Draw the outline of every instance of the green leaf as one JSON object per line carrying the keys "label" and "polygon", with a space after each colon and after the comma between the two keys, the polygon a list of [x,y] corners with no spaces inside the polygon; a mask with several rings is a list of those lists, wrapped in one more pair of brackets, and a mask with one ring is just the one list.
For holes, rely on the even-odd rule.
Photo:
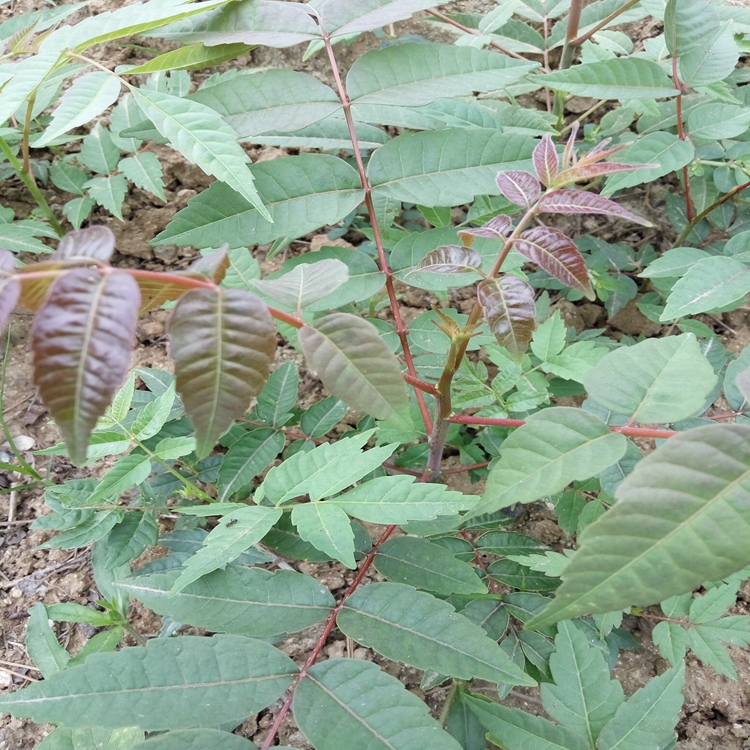
{"label": "green leaf", "polygon": [[178,593],[191,583],[238,558],[244,551],[261,540],[282,515],[282,511],[272,508],[257,506],[244,506],[239,509],[226,514],[220,520],[218,525],[208,534],[201,549],[184,564],[184,568],[175,582],[172,591],[173,595]]}
{"label": "green leaf", "polygon": [[208,46],[199,43],[180,48],[160,55],[146,63],[127,70],[128,75],[151,73],[162,71],[193,70],[214,66],[226,61],[234,59],[244,53],[249,51],[253,48],[242,43]]}
{"label": "green leaf", "polygon": [[336,224],[362,201],[363,195],[357,171],[339,158],[321,154],[305,154],[256,164],[251,167],[258,192],[272,218],[273,224],[239,194],[223,183],[217,182],[188,202],[188,207],[179,212],[163,232],[156,237],[152,244],[192,245],[199,248],[217,247],[226,242],[231,247],[265,244],[284,236],[299,237],[326,224]]}
{"label": "green leaf", "polygon": [[524,750],[528,748],[534,750],[591,750],[591,745],[580,735],[564,727],[560,727],[545,718],[516,709],[506,707],[497,703],[472,697],[466,697],[468,704],[488,732],[493,743],[504,746],[507,750]]}
{"label": "green leaf", "polygon": [[413,477],[400,475],[376,478],[364,483],[345,493],[328,501],[339,506],[349,515],[366,522],[386,524],[403,524],[409,521],[432,520],[440,516],[450,516],[472,507],[477,502],[475,497],[448,490],[444,485],[436,484],[416,483]]}
{"label": "green leaf", "polygon": [[655,626],[652,632],[652,639],[654,644],[658,649],[661,656],[667,660],[671,666],[675,666],[681,663],[686,653],[688,638],[686,630],[676,622],[662,621]]}
{"label": "green leaf", "polygon": [[500,462],[490,471],[482,503],[470,513],[474,516],[492,512],[519,502],[526,503],[560,491],[573,480],[589,478],[616,462],[625,453],[627,441],[624,436],[611,432],[599,418],[583,410],[567,407],[553,407],[536,413],[529,417],[526,424],[513,432],[503,443]]}
{"label": "green leaf", "polygon": [[59,727],[54,730],[37,746],[37,750],[133,750],[144,738],[143,731],[135,727],[130,727],[110,729],[99,727],[95,727],[80,729],[71,729]]}
{"label": "green leaf", "polygon": [[476,540],[476,547],[484,552],[499,556],[520,555],[527,556],[534,552],[547,550],[548,548],[545,544],[532,537],[511,531],[491,531],[484,534]]}
{"label": "green leaf", "polygon": [[55,186],[62,190],[78,195],[83,195],[83,186],[89,178],[87,173],[66,161],[56,160],[50,166],[50,178]]}
{"label": "green leaf", "polygon": [[650,263],[639,275],[646,278],[677,278],[685,275],[691,267],[704,258],[711,257],[706,251],[691,247],[677,247],[667,251]]}
{"label": "green leaf", "polygon": [[295,720],[307,739],[319,750],[340,750],[355,747],[371,750],[417,750],[428,747],[432,750],[460,750],[460,746],[430,715],[427,705],[406,689],[399,680],[384,672],[373,662],[350,659],[330,659],[312,667],[301,681],[295,693],[292,706]]}
{"label": "green leaf", "polygon": [[65,648],[61,646],[49,624],[49,620],[45,606],[40,603],[33,606],[29,611],[29,618],[27,626],[25,646],[29,655],[42,674],[46,678],[66,668],[71,657]]}
{"label": "green leaf", "polygon": [[597,745],[598,750],[658,750],[674,737],[674,729],[679,719],[679,713],[683,703],[682,692],[685,680],[685,665],[674,667],[649,681],[645,687],[639,689],[624,703],[620,705],[614,717],[602,730]]}
{"label": "green leaf", "polygon": [[82,163],[96,173],[107,175],[115,169],[119,160],[120,154],[119,148],[113,143],[111,135],[108,129],[97,122],[90,132],[83,140],[82,147],[78,157]]}
{"label": "green leaf", "polygon": [[648,165],[647,168],[635,169],[631,172],[618,174],[608,177],[602,195],[611,196],[615,191],[641,184],[652,182],[665,175],[681,169],[692,161],[694,154],[694,147],[687,141],[681,140],[674,134],[663,132],[655,132],[642,136],[626,149],[617,153],[617,161],[622,163]]}
{"label": "green leaf", "polygon": [[97,484],[96,488],[89,498],[89,503],[93,505],[105,500],[113,499],[135,486],[144,483],[151,471],[151,461],[149,457],[141,453],[132,453],[118,460],[118,461]]}
{"label": "green leaf", "polygon": [[92,198],[86,197],[82,197],[71,200],[63,206],[63,213],[75,229],[80,229],[83,223],[88,217],[96,202]]}
{"label": "green leaf", "polygon": [[293,508],[291,518],[296,527],[301,538],[333,558],[338,560],[351,569],[356,567],[354,555],[355,548],[354,541],[354,535],[348,515],[336,505],[323,502],[311,502],[297,505]]}
{"label": "green leaf", "polygon": [[142,513],[131,512],[126,514],[123,520],[112,529],[107,540],[107,558],[105,564],[105,569],[111,570],[136,558],[149,547],[156,545],[158,534],[158,526],[153,512],[146,511]]}
{"label": "green leaf", "polygon": [[158,614],[167,615],[178,621],[215,632],[224,632],[263,637],[303,630],[322,621],[336,604],[329,591],[313,578],[294,571],[283,570],[272,572],[258,568],[246,568],[230,564],[223,570],[216,570],[191,584],[175,595],[170,596],[170,592],[181,571],[173,570],[146,576],[130,577],[116,584]]}
{"label": "green leaf", "polygon": [[45,302],[35,318],[32,334],[34,357],[34,381],[44,402],[61,430],[72,461],[79,463],[85,460],[89,436],[124,379],[129,367],[140,296],[137,285],[129,274],[115,270],[105,274],[99,270],[81,268],[69,271],[53,283]]}
{"label": "green leaf", "polygon": [[[257,750],[257,746],[253,743],[241,736],[218,730],[202,728],[204,729],[196,729],[178,730],[150,737],[147,741],[135,746],[132,750],[205,750],[209,748],[213,750]],[[280,748],[280,750],[291,750],[288,748]]]}
{"label": "green leaf", "polygon": [[487,593],[486,587],[479,578],[474,567],[456,558],[451,551],[427,540],[413,537],[401,537],[388,540],[379,548],[374,560],[375,568],[389,580],[410,585],[446,596],[457,594]]}
{"label": "green leaf", "polygon": [[698,261],[692,265],[684,276],[675,283],[669,296],[660,320],[667,321],[680,317],[699,313],[730,305],[743,299],[750,291],[750,273],[747,265],[732,257],[713,256]]}
{"label": "green leaf", "polygon": [[746,132],[750,123],[750,111],[741,106],[717,102],[710,102],[692,110],[688,116],[687,129],[690,138],[716,140],[733,138]]}
{"label": "green leaf", "polygon": [[93,654],[81,665],[60,672],[23,690],[0,697],[1,710],[42,722],[61,724],[69,727],[102,726],[113,727],[138,726],[147,731],[220,724],[232,721],[240,722],[249,714],[260,711],[279,697],[290,684],[297,668],[288,657],[267,643],[235,635],[219,635],[211,637],[182,636],[168,639],[151,639],[145,648],[135,647],[112,653]]}
{"label": "green leaf", "polygon": [[534,77],[534,82],[553,89],[576,95],[592,97],[598,99],[655,99],[675,96],[679,93],[659,64],[643,58],[627,57],[580,65]]}
{"label": "green leaf", "polygon": [[225,183],[256,208],[260,215],[271,222],[271,214],[264,206],[253,181],[253,175],[247,167],[250,158],[236,141],[236,134],[214,110],[198,102],[147,89],[140,89],[132,87],[131,91],[144,116],[153,122],[157,130],[170,141],[171,145],[190,161]]}
{"label": "green leaf", "polygon": [[612,719],[617,709],[625,701],[622,687],[618,681],[610,679],[610,673],[601,650],[591,645],[582,631],[570,622],[561,622],[558,627],[558,633],[555,639],[555,653],[550,657],[549,664],[555,684],[543,683],[541,687],[541,696],[546,712],[562,725],[587,738],[593,748],[604,726]]}
{"label": "green leaf", "polygon": [[[278,146],[284,148],[317,149],[328,151],[345,149],[350,151],[352,147],[351,136],[346,121],[331,116],[325,119],[290,133],[277,130],[271,130],[244,140],[263,145]],[[362,149],[376,149],[390,140],[389,134],[380,128],[363,123],[356,123],[355,126],[358,142]]]}
{"label": "green leaf", "polygon": [[151,152],[146,152],[126,158],[119,162],[118,169],[132,182],[138,187],[150,193],[166,203],[166,199],[164,191],[162,168],[157,156]]}
{"label": "green leaf", "polygon": [[518,81],[538,65],[479,49],[446,45],[406,43],[368,52],[357,59],[347,75],[346,84],[348,93],[353,102],[355,120],[358,103],[415,107],[429,104],[437,99],[465,96],[499,90]]}
{"label": "green leaf", "polygon": [[630,417],[635,421],[649,423],[662,423],[675,422],[693,415],[704,406],[705,400],[717,381],[717,377],[692,333],[658,339],[650,339],[628,347],[622,347],[606,355],[584,375],[584,385],[590,397],[610,411]]}
{"label": "green leaf", "polygon": [[269,471],[256,494],[256,499],[266,497],[276,505],[306,494],[314,501],[331,496],[354,483],[377,468],[392,455],[395,445],[380,446],[364,452],[360,449],[373,434],[372,430],[335,443],[324,443],[307,452],[300,451]]}
{"label": "green leaf", "polygon": [[346,313],[334,313],[316,321],[315,328],[305,325],[299,332],[300,344],[311,368],[316,371],[328,390],[351,406],[379,419],[399,419],[408,409],[408,393],[398,360],[383,340],[379,331],[368,321]]}
{"label": "green leaf", "polygon": [[337,619],[338,626],[344,633],[363,645],[370,647],[392,660],[401,661],[421,669],[433,669],[438,672],[463,679],[475,677],[493,682],[517,685],[531,685],[535,684],[480,628],[455,611],[450,604],[411,587],[395,583],[374,583],[359,589],[347,599]]}
{"label": "green leaf", "polygon": [[142,141],[138,139],[130,138],[124,138],[120,136],[121,132],[142,122],[142,116],[141,112],[130,93],[126,93],[119,101],[110,114],[110,121],[111,137],[113,142],[120,150],[132,153],[137,152],[141,145]]}
{"label": "green leaf", "polygon": [[96,177],[86,182],[83,187],[87,190],[88,195],[99,205],[107,210],[122,221],[124,220],[122,214],[122,206],[128,190],[127,180],[124,175],[120,174],[106,177]]}
{"label": "green leaf", "polygon": [[129,429],[138,440],[143,441],[150,439],[159,433],[169,418],[176,398],[176,383],[172,380],[166,390],[144,406],[138,413]]}
{"label": "green leaf", "polygon": [[59,136],[86,123],[102,114],[120,96],[121,82],[117,76],[101,71],[93,71],[75,79],[70,87],[64,94],[59,104],[53,113],[52,120],[45,130],[41,138],[37,139],[34,144],[37,148],[45,146]]}
{"label": "green leaf", "polygon": [[[646,606],[694,589],[707,579],[718,580],[742,568],[750,561],[746,541],[750,517],[750,428],[739,425],[712,425],[693,429],[677,435],[639,462],[617,491],[618,502],[579,535],[579,548],[563,574],[563,583],[550,607],[528,625],[532,627],[591,612],[606,612],[630,606]],[[718,536],[712,531],[722,528],[722,534]]]}
{"label": "green leaf", "polygon": [[431,7],[427,0],[359,0],[355,6],[345,0],[313,0],[308,4],[320,14],[323,26],[332,37],[355,34],[384,27],[394,22],[410,18],[413,13]]}
{"label": "green leaf", "polygon": [[323,437],[345,416],[348,409],[346,403],[335,397],[328,397],[316,403],[303,414],[300,423],[300,428],[304,434],[311,438]]}
{"label": "green leaf", "polygon": [[69,549],[85,546],[106,536],[116,523],[122,520],[123,513],[120,509],[95,513],[92,518],[74,527],[66,530],[38,546],[38,549],[51,549],[58,548]]}
{"label": "green leaf", "polygon": [[98,653],[113,652],[121,642],[126,630],[120,626],[114,626],[99,632],[90,638],[84,645],[76,656],[70,660],[69,666],[75,666],[83,663],[87,657],[94,653]]}
{"label": "green leaf", "polygon": [[292,417],[290,410],[294,408],[297,402],[299,386],[299,377],[296,364],[292,361],[283,364],[272,373],[258,397],[256,408],[257,413],[260,420],[274,427],[280,427]]}
{"label": "green leaf", "polygon": [[250,75],[240,75],[212,86],[206,86],[190,96],[192,100],[199,102],[217,111],[241,138],[251,138],[270,131],[289,133],[301,130],[337,112],[341,107],[337,94],[330,88],[311,75],[290,70],[272,69]]}
{"label": "green leaf", "polygon": [[50,619],[58,621],[84,623],[97,627],[107,626],[112,624],[113,620],[113,612],[101,611],[72,602],[54,604],[46,605],[47,614]]}
{"label": "green leaf", "polygon": [[252,479],[264,470],[284,448],[285,440],[282,432],[270,429],[257,429],[249,432],[232,445],[229,450],[224,456],[219,469],[217,485],[218,493],[217,499],[221,502],[227,501],[233,494],[251,483]]}
{"label": "green leaf", "polygon": [[325,297],[346,283],[349,277],[348,267],[338,259],[325,259],[314,262],[296,265],[292,270],[280,276],[255,281],[253,285],[274,302],[280,303],[281,308],[295,312]]}
{"label": "green leaf", "polygon": [[704,626],[697,626],[687,630],[688,644],[693,652],[701,661],[710,666],[717,672],[733,680],[737,680],[738,676],[731,657],[727,651],[708,629],[704,632]]}
{"label": "green leaf", "polygon": [[[175,364],[177,390],[181,394],[186,411],[195,425],[198,457],[206,457],[222,433],[239,417],[247,411],[253,398],[258,394],[267,378],[276,347],[275,326],[266,306],[253,294],[240,290],[195,289],[182,296],[173,311],[169,330],[171,351]],[[203,335],[208,328],[212,336]]]}
{"label": "green leaf", "polygon": [[429,206],[452,206],[471,202],[476,195],[500,195],[495,179],[497,171],[529,167],[535,140],[527,136],[501,134],[497,130],[480,128],[469,130],[457,128],[398,136],[377,150],[370,159],[367,169],[369,179],[376,193],[397,200]]}
{"label": "green leaf", "polygon": [[703,595],[693,600],[689,612],[690,622],[697,624],[708,623],[721,617],[732,606],[736,603],[739,586],[739,582],[729,583],[709,590]]}

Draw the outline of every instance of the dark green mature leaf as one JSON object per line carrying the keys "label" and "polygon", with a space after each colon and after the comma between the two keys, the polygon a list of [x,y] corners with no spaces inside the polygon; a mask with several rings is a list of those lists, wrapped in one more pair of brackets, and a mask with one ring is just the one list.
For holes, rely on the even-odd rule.
{"label": "dark green mature leaf", "polygon": [[329,591],[313,578],[293,571],[283,570],[272,572],[258,568],[251,568],[229,565],[223,570],[216,570],[191,584],[175,595],[170,596],[170,592],[181,571],[176,570],[145,576],[131,577],[116,584],[158,614],[167,615],[180,622],[218,632],[234,633],[256,637],[264,637],[286,632],[290,633],[305,629],[321,621],[328,615],[335,603]]}
{"label": "dark green mature leaf", "polygon": [[532,337],[535,326],[536,310],[533,289],[528,283],[515,276],[506,275],[498,279],[486,279],[477,285],[477,300],[481,307],[483,316],[500,345],[505,347],[513,357],[520,357],[526,349]]}
{"label": "dark green mature leaf", "polygon": [[27,626],[25,646],[29,655],[42,674],[46,678],[66,668],[71,657],[67,650],[60,645],[49,623],[49,619],[45,606],[40,603],[34,605],[29,611],[29,618]]}
{"label": "dark green mature leaf", "polygon": [[413,537],[397,537],[387,541],[379,548],[374,560],[375,567],[381,574],[390,580],[406,584],[447,596],[455,594],[487,593],[486,587],[479,578],[474,567],[456,558],[450,550],[426,540]]}
{"label": "dark green mature leaf", "polygon": [[253,430],[249,432],[232,445],[223,458],[219,469],[217,485],[218,493],[217,499],[221,502],[227,501],[235,492],[249,485],[253,478],[264,470],[284,448],[285,440],[283,433],[269,428]]}
{"label": "dark green mature leaf", "polygon": [[356,568],[355,556],[354,533],[349,519],[346,513],[336,505],[318,501],[295,505],[292,511],[291,519],[297,528],[300,538],[310,543],[315,547],[334,559],[338,560],[351,569]]}
{"label": "dark green mature leaf", "polygon": [[104,569],[111,570],[136,558],[147,548],[157,544],[158,530],[154,511],[146,511],[142,513],[132,512],[126,514],[122,521],[113,528],[107,539],[107,557]]}
{"label": "dark green mature leaf", "polygon": [[328,433],[345,415],[348,408],[343,400],[333,397],[328,397],[316,403],[304,413],[300,421],[300,428],[304,434],[311,438],[321,437]]}
{"label": "dark green mature leaf", "polygon": [[59,727],[54,730],[37,746],[37,750],[132,750],[144,740],[144,732],[136,727],[126,727],[113,729],[98,727],[92,727],[77,729]]}
{"label": "dark green mature leaf", "polygon": [[264,72],[238,76],[201,89],[189,97],[216,110],[241,138],[250,138],[269,131],[278,131],[288,133],[300,130],[333,114],[341,107],[337,94],[330,88],[311,75],[289,70],[273,69]]}
{"label": "dark green mature leaf", "polygon": [[667,300],[667,304],[660,318],[665,321],[710,310],[741,301],[750,291],[750,270],[746,264],[732,257],[720,256],[710,256],[694,263],[680,279],[675,283]]}
{"label": "dark green mature leaf", "polygon": [[34,353],[34,380],[44,401],[63,434],[71,460],[78,464],[85,460],[89,437],[99,417],[103,415],[116,390],[124,381],[129,365],[140,297],[137,285],[130,275],[121,271],[102,272],[96,269],[78,268],[55,280],[44,304],[37,315],[32,330],[32,345]]}
{"label": "dark green mature leaf", "polygon": [[119,163],[118,167],[128,179],[138,187],[149,192],[166,203],[167,199],[164,190],[161,162],[156,155],[150,152],[145,152],[124,159]]}
{"label": "dark green mature leaf", "polygon": [[353,659],[330,659],[312,667],[300,683],[295,693],[292,706],[296,722],[309,741],[319,750],[343,750],[354,747],[375,750],[460,750],[461,746],[430,716],[428,707],[413,694],[407,691],[400,681],[382,671],[372,662]]}
{"label": "dark green mature leaf", "polygon": [[359,177],[355,169],[339,158],[321,154],[305,154],[299,156],[287,157],[250,166],[258,192],[273,221],[269,222],[242,196],[221,182],[216,182],[189,202],[187,207],[178,213],[166,229],[153,240],[153,244],[192,245],[201,248],[219,246],[226,242],[233,248],[268,243],[280,237],[299,237],[325,224],[334,224],[356,207],[364,199]]}
{"label": "dark green mature leaf", "polygon": [[627,440],[623,435],[612,433],[604,422],[589,412],[571,407],[552,407],[533,414],[522,427],[515,430],[502,445],[500,462],[495,465],[489,475],[482,503],[472,511],[472,515],[490,513],[518,502],[527,503],[558,492],[575,479],[587,479],[616,462],[626,452]]}
{"label": "dark green mature leaf", "polygon": [[17,279],[12,276],[15,268],[15,259],[13,255],[6,250],[0,250],[0,331],[4,330],[9,318],[15,307],[21,293],[21,287]]}
{"label": "dark green mature leaf", "polygon": [[621,683],[610,678],[610,672],[601,649],[591,645],[582,631],[570,622],[561,622],[558,627],[558,633],[555,639],[555,653],[548,659],[555,684],[543,683],[541,687],[541,696],[546,712],[561,724],[587,739],[591,747],[595,747],[596,740],[604,727],[613,717],[617,709],[625,700]]}
{"label": "dark green mature leaf", "polygon": [[635,693],[624,703],[620,705],[611,721],[602,729],[597,746],[598,750],[659,750],[667,745],[675,736],[674,728],[679,720],[679,713],[683,703],[682,693],[685,682],[685,665],[681,664],[652,679]]}
{"label": "dark green mature leaf", "polygon": [[321,23],[328,33],[333,37],[358,33],[384,27],[392,23],[409,18],[415,12],[432,6],[425,0],[359,0],[355,6],[345,0],[311,0],[307,5],[318,12]]}
{"label": "dark green mature leaf", "polygon": [[159,132],[170,141],[171,145],[190,161],[228,185],[256,208],[261,215],[270,220],[270,215],[253,183],[253,173],[248,170],[249,157],[236,141],[236,134],[213,109],[198,102],[147,89],[131,88],[131,92],[145,117],[152,121]]}
{"label": "dark green mature leaf", "polygon": [[469,508],[476,503],[476,497],[449,490],[443,485],[430,483],[416,483],[413,477],[399,475],[372,479],[337,497],[331,498],[328,502],[335,503],[350,515],[366,522],[392,524],[403,524],[409,521],[432,520],[440,516],[451,516]]}
{"label": "dark green mature leaf", "polygon": [[564,727],[559,726],[544,718],[516,709],[509,708],[491,701],[474,697],[466,697],[468,704],[488,732],[493,742],[510,750],[524,750],[529,747],[538,750],[591,750],[591,746],[583,736]]}
{"label": "dark green mature leaf", "polygon": [[577,95],[593,97],[599,99],[623,99],[646,98],[652,99],[676,96],[679,92],[660,65],[644,58],[623,57],[614,59],[574,66],[566,70],[560,70],[534,77],[534,81],[553,89]]}
{"label": "dark green mature leaf", "polygon": [[607,354],[584,375],[583,381],[590,397],[610,411],[630,417],[635,421],[650,423],[665,423],[678,421],[693,415],[704,406],[705,400],[718,379],[711,365],[701,351],[694,334],[642,341],[630,347],[622,347]]}
{"label": "dark green mature leaf", "polygon": [[590,612],[607,612],[633,605],[645,606],[694,589],[707,579],[718,580],[740,569],[750,561],[746,542],[750,519],[750,428],[740,425],[711,425],[680,433],[637,464],[617,490],[618,502],[579,535],[579,549],[562,575],[563,583],[550,607],[528,624],[531,628]]}
{"label": "dark green mature leaf", "polygon": [[522,169],[529,166],[535,140],[527,136],[502,134],[495,129],[476,128],[471,130],[456,128],[402,135],[390,141],[375,152],[368,165],[368,176],[376,193],[393,199],[429,206],[453,206],[472,201],[476,195],[496,195],[500,192],[494,179],[499,170]]}
{"label": "dark green mature leaf", "polygon": [[379,331],[368,321],[346,313],[334,313],[316,321],[315,327],[305,326],[298,332],[300,343],[311,368],[316,371],[328,390],[352,407],[380,419],[399,418],[408,410],[408,393],[398,360],[384,341]]}
{"label": "dark green mature leaf", "polygon": [[201,43],[197,43],[164,53],[141,65],[128,69],[128,75],[151,73],[161,71],[194,70],[214,66],[226,61],[231,60],[246,52],[250,51],[252,47],[241,43],[220,45],[209,47]]}
{"label": "dark green mature leaf", "polygon": [[269,378],[258,397],[255,411],[261,421],[274,427],[279,427],[286,423],[292,416],[290,410],[294,408],[298,400],[299,386],[299,376],[296,363],[292,361],[283,364],[276,368]]}
{"label": "dark green mature leaf", "polygon": [[240,506],[240,508],[225,514],[220,520],[219,524],[208,534],[201,549],[185,563],[184,568],[174,584],[172,592],[177,593],[184,589],[187,585],[235,560],[246,550],[261,540],[282,515],[282,511],[273,508],[258,506]]}
{"label": "dark green mature leaf", "polygon": [[[183,296],[174,309],[169,330],[172,356],[175,362],[177,388],[182,397],[185,409],[195,425],[197,442],[196,453],[201,457],[208,455],[221,434],[239,417],[247,411],[253,398],[258,394],[267,378],[276,347],[275,326],[266,306],[254,295],[242,290],[196,289]],[[205,335],[206,330],[212,331],[210,336]]]}
{"label": "dark green mature leaf", "polygon": [[517,82],[538,64],[519,60],[476,48],[434,44],[412,44],[396,45],[368,52],[356,60],[346,78],[347,91],[353,101],[355,120],[357,103],[415,107],[429,104],[437,99],[471,95],[475,92],[495,91]]}
{"label": "dark green mature leaf", "polygon": [[71,727],[99,726],[114,727],[138,726],[146,730],[184,728],[242,720],[250,713],[258,712],[277,699],[290,684],[297,668],[288,657],[267,643],[235,635],[219,635],[211,637],[182,636],[168,639],[151,639],[145,648],[135,647],[112,653],[92,654],[84,664],[64,670],[28,688],[0,698],[2,710],[20,716]]}
{"label": "dark green mature leaf", "polygon": [[348,598],[336,622],[344,633],[364,645],[372,648],[388,658],[404,662],[422,669],[433,669],[437,672],[465,679],[476,677],[494,682],[518,685],[534,685],[534,681],[512,662],[505,652],[486,636],[483,630],[455,611],[451,605],[424,592],[419,592],[410,586],[394,583],[375,583],[361,588]]}
{"label": "dark green mature leaf", "polygon": [[[257,746],[245,738],[235,734],[214,729],[192,729],[178,730],[154,736],[142,743],[135,746],[132,750],[209,750],[257,750]],[[290,750],[287,748],[280,748],[280,750]]]}

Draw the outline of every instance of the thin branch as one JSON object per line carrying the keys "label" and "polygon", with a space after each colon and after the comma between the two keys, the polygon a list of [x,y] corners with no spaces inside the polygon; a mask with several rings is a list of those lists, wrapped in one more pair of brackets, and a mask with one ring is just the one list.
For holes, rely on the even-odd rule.
{"label": "thin branch", "polygon": [[583,44],[583,43],[609,24],[619,16],[635,5],[640,0],[629,0],[625,4],[605,18],[590,30],[581,35],[572,41],[571,44],[577,47]]}

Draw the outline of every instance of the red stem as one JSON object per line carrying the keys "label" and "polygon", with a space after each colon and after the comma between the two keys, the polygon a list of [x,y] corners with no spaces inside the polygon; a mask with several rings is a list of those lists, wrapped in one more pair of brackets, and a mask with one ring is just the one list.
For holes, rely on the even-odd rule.
{"label": "red stem", "polygon": [[444,474],[454,474],[466,472],[472,470],[486,467],[491,463],[488,461],[469,465],[467,465],[451,468],[446,469],[441,472]]}
{"label": "red stem", "polygon": [[[680,92],[676,98],[676,107],[678,131],[678,136],[681,141],[686,141],[686,135],[684,129],[682,106],[682,92],[683,88],[678,75],[677,62],[677,57],[672,57],[672,65],[673,79],[675,86]],[[689,223],[694,219],[694,210],[691,196],[688,165],[683,167],[683,178],[685,194],[686,214]]]}
{"label": "red stem", "polygon": [[[407,335],[407,329],[402,319],[394,286],[392,273],[389,267],[380,231],[372,198],[372,189],[367,176],[351,111],[351,101],[342,80],[329,35],[321,25],[321,33],[326,49],[347,125],[360,179],[365,195],[365,201],[373,232],[373,236],[378,253],[380,268],[386,278],[386,287],[395,323],[396,332],[401,342],[405,361],[409,375],[415,379],[419,380],[410,350]],[[432,423],[429,412],[423,396],[419,389],[415,389],[415,394],[427,431],[431,431]]]}
{"label": "red stem", "polygon": [[[513,427],[520,427],[527,423],[523,420],[515,419],[487,418],[467,415],[454,415],[448,419],[451,423],[475,425],[483,425]],[[654,428],[645,428],[625,426],[609,426],[610,431],[619,433],[631,437],[658,438],[668,438],[678,434],[678,431],[672,430],[665,430]]]}

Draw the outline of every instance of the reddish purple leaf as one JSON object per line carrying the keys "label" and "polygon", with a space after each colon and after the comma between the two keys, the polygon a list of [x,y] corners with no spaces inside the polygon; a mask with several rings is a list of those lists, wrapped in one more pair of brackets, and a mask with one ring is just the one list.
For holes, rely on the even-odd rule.
{"label": "reddish purple leaf", "polygon": [[514,276],[506,275],[498,279],[487,279],[480,282],[477,287],[477,299],[482,309],[483,315],[500,345],[505,347],[515,358],[522,355],[530,343],[535,327],[535,318],[536,312],[533,289],[528,283]]}
{"label": "reddish purple leaf", "polygon": [[171,353],[175,363],[176,386],[182,397],[185,408],[195,427],[198,457],[206,456],[224,431],[247,411],[253,398],[259,393],[268,377],[276,346],[275,326],[267,307],[257,296],[243,290],[216,289],[194,289],[183,296],[175,306],[169,328]]}
{"label": "reddish purple leaf", "polygon": [[644,168],[647,168],[651,165],[643,164],[627,164],[611,162],[592,163],[592,164],[585,163],[581,160],[574,166],[558,174],[551,185],[554,187],[560,187],[572,183],[583,180],[591,179],[613,173]]}
{"label": "reddish purple leaf", "polygon": [[130,275],[123,271],[103,272],[97,269],[79,268],[70,271],[55,281],[33,324],[32,333],[32,347],[34,355],[34,379],[42,399],[60,428],[72,462],[79,463],[85,460],[89,436],[128,372],[140,301],[138,286]]}
{"label": "reddish purple leaf", "polygon": [[540,143],[534,149],[532,157],[535,170],[542,184],[549,187],[552,183],[558,171],[558,156],[554,144],[550,135],[545,133]]}
{"label": "reddish purple leaf", "polygon": [[97,225],[80,230],[68,233],[60,242],[56,251],[51,258],[55,260],[67,260],[75,258],[89,258],[104,262],[109,262],[115,248],[115,237],[113,233],[107,226]]}
{"label": "reddish purple leaf", "polygon": [[546,213],[578,214],[583,213],[614,216],[632,221],[641,225],[651,227],[650,222],[623,208],[613,201],[594,193],[569,189],[560,189],[547,192],[539,201],[539,211]]}
{"label": "reddish purple leaf", "polygon": [[520,238],[513,244],[520,253],[566,285],[580,291],[591,300],[595,298],[584,259],[570,238],[557,229],[544,226],[538,226],[522,233]]}
{"label": "reddish purple leaf", "polygon": [[[38,310],[44,302],[51,286],[58,277],[54,275],[46,276],[37,276],[39,273],[59,271],[64,269],[80,267],[80,263],[61,261],[45,261],[16,269],[16,275],[21,287],[19,302],[20,305],[34,312]],[[32,278],[26,278],[28,274]]]}
{"label": "reddish purple leaf", "polygon": [[538,200],[541,193],[541,187],[539,182],[535,176],[528,172],[517,170],[511,170],[498,173],[496,178],[496,182],[500,191],[505,198],[515,204],[521,206],[529,207]]}
{"label": "reddish purple leaf", "polygon": [[195,276],[201,276],[211,280],[218,285],[222,282],[230,265],[228,253],[229,246],[226,244],[214,252],[208,255],[202,256],[195,260],[182,275]]}
{"label": "reddish purple leaf", "polygon": [[482,258],[477,252],[468,248],[455,245],[446,245],[438,248],[427,255],[416,267],[419,271],[424,271],[441,274],[471,272],[482,267]]}
{"label": "reddish purple leaf", "polygon": [[14,275],[15,267],[15,258],[11,252],[4,250],[0,250],[0,332],[4,330],[20,296],[21,287]]}
{"label": "reddish purple leaf", "polygon": [[575,152],[575,142],[579,126],[579,124],[576,120],[572,125],[570,134],[563,153],[562,166],[563,170],[568,169],[573,163]]}
{"label": "reddish purple leaf", "polygon": [[458,235],[466,246],[471,246],[474,236],[482,237],[494,239],[503,239],[510,232],[512,225],[511,219],[506,215],[497,215],[480,227],[472,228],[464,228],[458,231]]}

